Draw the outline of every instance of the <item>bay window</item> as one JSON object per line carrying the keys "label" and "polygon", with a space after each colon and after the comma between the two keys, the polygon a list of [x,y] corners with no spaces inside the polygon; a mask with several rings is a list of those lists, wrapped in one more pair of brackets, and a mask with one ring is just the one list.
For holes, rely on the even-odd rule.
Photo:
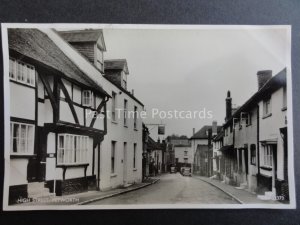
{"label": "bay window", "polygon": [[59,165],[76,164],[81,164],[86,163],[88,162],[87,155],[88,154],[89,138],[88,136],[75,135],[71,134],[59,134],[58,137],[57,161],[58,166]]}
{"label": "bay window", "polygon": [[10,150],[11,154],[22,154],[29,155],[33,154],[34,148],[34,125],[30,124],[11,122],[10,125]]}

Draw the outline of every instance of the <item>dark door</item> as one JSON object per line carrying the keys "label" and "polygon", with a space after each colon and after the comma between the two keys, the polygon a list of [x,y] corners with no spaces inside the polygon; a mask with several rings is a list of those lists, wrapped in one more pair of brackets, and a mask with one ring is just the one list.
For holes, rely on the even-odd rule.
{"label": "dark door", "polygon": [[247,176],[248,174],[248,145],[245,145],[244,153],[245,159],[245,170]]}

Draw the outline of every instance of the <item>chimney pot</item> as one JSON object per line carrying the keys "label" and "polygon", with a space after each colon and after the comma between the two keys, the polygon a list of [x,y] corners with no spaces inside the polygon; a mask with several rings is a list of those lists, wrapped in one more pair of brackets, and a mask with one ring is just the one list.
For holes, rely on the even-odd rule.
{"label": "chimney pot", "polygon": [[263,71],[259,71],[257,72],[258,86],[258,90],[260,90],[268,80],[272,78],[272,70],[261,70]]}

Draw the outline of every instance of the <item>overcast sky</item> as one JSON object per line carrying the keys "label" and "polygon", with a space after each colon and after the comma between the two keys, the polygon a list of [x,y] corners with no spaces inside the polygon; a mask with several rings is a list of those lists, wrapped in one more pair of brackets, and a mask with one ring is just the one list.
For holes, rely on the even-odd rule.
{"label": "overcast sky", "polygon": [[[257,91],[257,79],[256,74],[258,70],[272,69],[274,75],[287,66],[286,51],[288,47],[287,30],[281,28],[271,29],[242,29],[211,29],[189,30],[119,29],[104,29],[104,35],[107,51],[105,55],[105,59],[122,58],[127,59],[130,74],[127,81],[129,90],[134,89],[136,97],[143,102],[149,116],[153,107],[166,111],[171,110],[200,111],[204,109],[212,111],[213,119],[169,119],[161,120],[148,118],[144,123],[158,123],[162,122],[166,124],[166,135],[177,134],[191,136],[193,127],[197,131],[204,125],[210,125],[214,119],[221,125],[224,121],[226,92],[230,89],[234,105],[240,106],[253,94]],[[151,135],[156,138],[157,128],[153,128]]]}

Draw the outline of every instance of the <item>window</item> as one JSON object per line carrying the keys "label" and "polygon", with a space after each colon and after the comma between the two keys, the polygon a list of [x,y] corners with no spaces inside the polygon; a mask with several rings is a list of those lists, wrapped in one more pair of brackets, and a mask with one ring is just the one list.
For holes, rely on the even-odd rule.
{"label": "window", "polygon": [[35,86],[35,68],[32,66],[28,64],[26,64],[20,61],[10,58],[9,63],[9,75],[11,80],[13,80],[17,81],[21,83],[27,84],[31,86]]}
{"label": "window", "polygon": [[137,129],[137,108],[138,107],[134,106],[134,129]]}
{"label": "window", "polygon": [[188,151],[184,151],[184,156],[187,156],[188,155]]}
{"label": "window", "polygon": [[252,114],[250,111],[248,114],[248,118],[246,122],[248,122],[245,124],[249,126],[252,125]]}
{"label": "window", "polygon": [[286,108],[287,106],[287,96],[286,87],[284,87],[283,90],[283,106],[281,107]]}
{"label": "window", "polygon": [[59,165],[78,164],[87,163],[87,158],[89,141],[89,137],[87,136],[76,135],[70,134],[59,134],[58,137],[58,141],[57,160],[57,164]]}
{"label": "window", "polygon": [[250,149],[251,164],[254,165],[256,165],[256,145],[255,144],[251,144]]}
{"label": "window", "polygon": [[127,126],[127,111],[128,111],[127,107],[128,103],[126,99],[124,99],[124,126]]}
{"label": "window", "polygon": [[111,172],[112,174],[115,173],[115,155],[116,145],[116,141],[112,141],[111,144]]}
{"label": "window", "polygon": [[116,93],[114,92],[112,92],[112,115],[111,113],[112,117],[112,121],[116,121]]}
{"label": "window", "polygon": [[184,163],[188,164],[186,163],[188,163],[188,158],[184,158]]}
{"label": "window", "polygon": [[11,139],[10,150],[12,154],[33,154],[34,146],[34,125],[22,123],[11,122],[10,125],[10,137]]}
{"label": "window", "polygon": [[92,107],[94,104],[93,92],[90,90],[83,90],[82,95],[82,105],[85,106]]}
{"label": "window", "polygon": [[135,170],[136,166],[136,148],[137,144],[135,142],[134,144],[134,148],[133,151],[134,149],[133,154],[133,167]]}
{"label": "window", "polygon": [[263,165],[267,167],[272,167],[273,161],[273,150],[272,145],[265,145],[263,151],[264,149],[263,154]]}
{"label": "window", "polygon": [[270,115],[271,111],[271,98],[269,98],[263,101],[263,115],[266,116]]}

